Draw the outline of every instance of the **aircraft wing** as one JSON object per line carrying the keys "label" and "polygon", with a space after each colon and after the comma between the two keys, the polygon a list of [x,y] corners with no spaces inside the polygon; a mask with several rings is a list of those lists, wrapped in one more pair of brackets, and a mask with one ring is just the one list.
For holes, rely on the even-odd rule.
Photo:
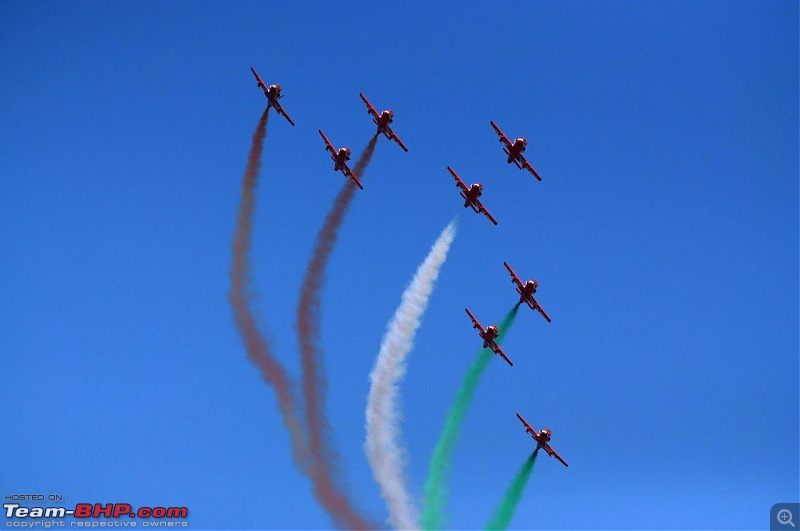
{"label": "aircraft wing", "polygon": [[534,299],[533,298],[533,303],[534,309],[538,311],[546,320],[547,322],[551,322],[551,318],[549,316],[539,303]]}
{"label": "aircraft wing", "polygon": [[377,111],[371,104],[363,94],[364,93],[359,93],[360,98],[362,99],[368,108],[368,113],[372,115],[376,118],[380,117]]}
{"label": "aircraft wing", "polygon": [[484,332],[485,330],[482,326],[474,316],[469,310],[465,308],[465,310],[468,315],[472,321],[473,323],[473,327],[478,329]]}
{"label": "aircraft wing", "polygon": [[391,129],[387,127],[392,139],[393,140],[406,152],[408,152],[408,148],[405,145],[399,138]]}
{"label": "aircraft wing", "polygon": [[319,133],[322,137],[326,145],[326,149],[335,155],[336,154],[336,150],[335,148],[326,136],[322,131],[323,130],[318,130]]}
{"label": "aircraft wing", "polygon": [[554,457],[560,461],[565,466],[569,466],[565,460],[552,449],[549,445],[549,444],[544,443],[542,446],[547,452],[550,456]]}
{"label": "aircraft wing", "polygon": [[465,183],[464,183],[456,173],[449,165],[447,168],[454,178],[455,178],[457,187],[459,188],[466,193],[467,191],[468,193],[468,188]]}
{"label": "aircraft wing", "polygon": [[506,261],[505,263],[504,261],[504,265],[511,275],[512,277],[512,283],[516,284],[520,289],[524,286],[523,285],[520,279]]}
{"label": "aircraft wing", "polygon": [[509,148],[510,148],[512,144],[511,143],[510,141],[498,126],[492,121],[490,121],[490,123],[495,130],[500,139],[501,144],[502,143]]}
{"label": "aircraft wing", "polygon": [[473,200],[477,205],[480,213],[482,213],[495,225],[499,224],[498,223],[495,219],[490,213],[482,204],[478,199]]}
{"label": "aircraft wing", "polygon": [[264,90],[267,90],[267,87],[263,81],[253,67],[251,65],[251,71],[257,80],[257,82],[258,86]]}
{"label": "aircraft wing", "polygon": [[532,166],[525,158],[522,154],[519,154],[518,157],[522,163],[522,167],[532,173],[537,180],[542,181],[541,177]]}
{"label": "aircraft wing", "polygon": [[[518,413],[516,413],[516,415],[523,424],[525,427],[527,432],[531,434],[535,434],[536,432],[530,424],[528,424],[526,420]],[[533,437],[538,441],[535,436]]]}
{"label": "aircraft wing", "polygon": [[513,363],[511,361],[503,351],[500,347],[500,346],[493,342],[492,344],[493,348],[492,349],[495,353],[496,354],[500,355],[510,366],[513,366]]}
{"label": "aircraft wing", "polygon": [[295,124],[288,114],[285,111],[282,107],[277,101],[273,101],[273,103],[272,103],[276,110],[276,112],[286,118],[289,123],[293,126],[295,126]]}
{"label": "aircraft wing", "polygon": [[350,169],[347,165],[341,165],[342,169],[346,176],[353,180],[358,187],[363,190],[363,186],[357,177]]}

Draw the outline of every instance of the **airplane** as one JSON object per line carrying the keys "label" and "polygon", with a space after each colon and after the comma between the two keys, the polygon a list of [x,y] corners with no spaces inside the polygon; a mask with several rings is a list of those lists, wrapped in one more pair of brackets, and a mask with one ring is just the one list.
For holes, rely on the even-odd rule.
{"label": "airplane", "polygon": [[516,289],[520,296],[519,304],[524,302],[533,310],[537,310],[550,323],[551,319],[545,311],[533,297],[536,292],[538,287],[538,283],[535,279],[527,281],[524,285],[506,261],[504,264],[512,277],[512,283],[516,285]]}
{"label": "airplane", "polygon": [[473,322],[473,328],[479,329],[479,334],[483,341],[483,348],[489,348],[496,354],[501,356],[509,365],[513,366],[512,362],[497,344],[495,340],[500,332],[496,325],[490,325],[488,328],[484,329],[471,312],[465,308],[466,312]]}
{"label": "airplane", "polygon": [[360,189],[364,188],[357,177],[350,169],[347,165],[346,161],[350,159],[351,155],[351,150],[347,147],[343,147],[337,150],[328,139],[322,130],[317,130],[325,142],[327,150],[331,152],[331,159],[335,162],[334,171],[340,171],[347,177],[351,178]]}
{"label": "airplane", "polygon": [[548,428],[544,428],[539,432],[529,425],[523,417],[519,413],[515,413],[526,428],[527,433],[531,434],[532,438],[538,443],[535,452],[542,448],[551,456],[556,458],[563,464],[568,467],[568,463],[556,453],[548,444],[552,436],[552,431]]}
{"label": "airplane", "polygon": [[278,84],[267,86],[252,66],[251,67],[251,71],[257,80],[257,86],[261,88],[268,100],[268,108],[273,107],[275,108],[277,113],[285,117],[292,126],[296,126],[294,122],[284,110],[277,100],[283,97],[281,93],[281,86]]}
{"label": "airplane", "polygon": [[524,137],[516,138],[513,143],[507,137],[492,120],[490,123],[500,138],[500,142],[504,145],[503,150],[508,156],[507,163],[513,163],[519,168],[529,170],[540,182],[542,178],[525,158],[522,154],[526,149],[527,141]]}
{"label": "airplane", "polygon": [[392,110],[388,109],[383,111],[379,114],[362,93],[358,93],[368,108],[368,114],[373,115],[373,121],[378,127],[376,134],[383,133],[388,140],[393,140],[407,153],[408,149],[392,130],[388,125],[392,123],[394,114]]}
{"label": "airplane", "polygon": [[461,196],[465,199],[464,207],[470,207],[477,213],[482,213],[495,225],[499,224],[478,199],[482,194],[483,186],[481,183],[474,183],[468,188],[464,182],[459,177],[449,165],[447,168],[456,180],[456,186],[460,189]]}

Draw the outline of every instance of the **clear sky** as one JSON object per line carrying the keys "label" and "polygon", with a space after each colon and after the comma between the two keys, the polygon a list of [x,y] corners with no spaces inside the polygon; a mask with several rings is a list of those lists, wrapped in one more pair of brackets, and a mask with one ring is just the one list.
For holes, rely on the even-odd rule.
{"label": "clear sky", "polygon": [[[259,185],[253,256],[261,326],[290,372],[299,375],[295,317],[299,288],[317,231],[344,180],[333,171],[316,129],[359,153],[375,130],[357,93],[396,113],[394,128],[410,152],[381,139],[332,255],[322,299],[323,345],[329,384],[328,408],[349,491],[362,509],[380,522],[388,515],[362,451],[368,375],[402,291],[442,228],[458,214],[459,231],[416,339],[402,393],[412,493],[420,500],[429,458],[452,400],[479,343],[462,308],[468,306],[484,324],[499,321],[516,300],[503,260],[523,277],[540,280],[538,299],[554,320],[549,324],[524,307],[503,345],[515,366],[492,362],[477,392],[453,461],[449,515],[452,528],[481,528],[533,445],[513,413],[554,431],[553,445],[571,466],[541,456],[511,526],[521,528],[766,528],[771,504],[798,500],[798,6],[791,1],[555,2],[490,3],[470,1],[456,3],[180,2],[3,2],[0,6],[0,404],[0,493],[61,493],[76,501],[188,506],[196,528],[327,528],[332,524],[294,463],[273,395],[245,354],[227,299],[232,237],[250,138],[266,102],[248,67],[285,89],[283,104],[298,126],[271,116]],[[446,166],[485,184],[484,203],[499,221],[498,227],[463,208]],[[544,182],[506,164],[489,120],[512,136],[528,136],[528,156]]]}

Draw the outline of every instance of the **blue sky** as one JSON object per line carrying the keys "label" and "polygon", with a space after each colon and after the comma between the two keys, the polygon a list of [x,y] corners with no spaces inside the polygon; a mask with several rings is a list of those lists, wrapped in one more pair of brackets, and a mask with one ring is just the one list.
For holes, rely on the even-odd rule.
{"label": "blue sky", "polygon": [[[316,129],[359,153],[374,130],[357,93],[396,113],[395,129],[411,151],[381,140],[342,230],[323,292],[323,348],[329,380],[329,412],[349,489],[365,512],[382,521],[387,513],[362,451],[369,372],[402,291],[438,234],[456,214],[460,229],[417,338],[402,392],[412,491],[420,498],[431,449],[478,343],[463,309],[466,305],[483,321],[499,321],[516,299],[502,262],[540,283],[539,298],[554,322],[523,311],[503,344],[516,365],[490,364],[467,420],[451,474],[450,524],[455,528],[481,528],[532,445],[513,413],[554,431],[553,445],[571,466],[540,458],[512,525],[519,528],[764,528],[772,503],[798,500],[798,11],[796,2],[698,2],[678,1],[404,5],[293,3],[83,3],[7,2],[0,6],[0,118],[0,281],[1,422],[0,492],[61,492],[73,499],[190,506],[193,526],[209,528],[328,528],[331,520],[315,503],[308,481],[295,470],[275,399],[247,358],[226,299],[235,217],[250,138],[265,103],[248,67],[284,87],[284,105],[298,127],[271,118],[260,180],[253,258],[262,327],[290,372],[300,374],[294,324],[299,288],[315,235],[344,179],[333,173]],[[529,159],[545,179],[541,182],[505,163],[489,120],[513,137],[527,135]],[[447,164],[467,180],[485,183],[484,202],[500,223],[496,227],[461,207]]]}

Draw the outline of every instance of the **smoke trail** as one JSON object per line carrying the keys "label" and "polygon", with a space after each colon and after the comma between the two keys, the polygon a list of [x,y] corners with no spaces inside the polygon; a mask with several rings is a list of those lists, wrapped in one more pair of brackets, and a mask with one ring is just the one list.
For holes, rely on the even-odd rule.
{"label": "smoke trail", "polygon": [[444,262],[456,232],[455,219],[444,230],[434,244],[425,260],[418,268],[411,282],[402,295],[402,301],[389,324],[370,378],[371,382],[366,413],[366,425],[367,435],[365,450],[374,476],[380,487],[390,513],[389,522],[397,529],[418,529],[419,525],[416,511],[407,492],[403,469],[406,452],[399,442],[399,421],[398,386],[406,371],[405,360],[413,345],[415,333],[420,324],[440,269]]}
{"label": "smoke trail", "polygon": [[250,278],[253,217],[255,206],[255,195],[263,145],[266,134],[269,110],[265,110],[254,133],[242,184],[241,199],[234,236],[232,261],[230,274],[231,284],[228,296],[234,315],[235,323],[243,340],[249,357],[258,367],[266,383],[274,387],[277,396],[278,406],[290,435],[294,457],[302,471],[307,469],[307,453],[303,427],[296,414],[298,401],[292,392],[295,387],[288,377],[283,367],[272,355],[270,347],[258,331],[251,305],[253,291]]}
{"label": "smoke trail", "polygon": [[[447,499],[446,477],[449,470],[452,454],[467,410],[484,370],[494,355],[489,348],[479,350],[477,357],[470,367],[448,415],[445,425],[433,453],[424,487],[425,505],[422,517],[422,523],[425,530],[443,529],[446,522],[444,511]],[[499,345],[513,323],[519,308],[518,303],[506,315],[498,326],[499,332],[496,341]]]}
{"label": "smoke trail", "polygon": [[[296,322],[301,355],[303,380],[302,385],[306,411],[306,422],[309,434],[309,448],[314,465],[312,471],[315,493],[338,526],[353,529],[374,529],[379,527],[366,521],[352,505],[342,488],[337,485],[339,457],[331,443],[329,423],[324,408],[327,383],[321,361],[321,352],[319,347],[320,327],[320,304],[319,297],[325,278],[325,271],[329,257],[337,240],[338,232],[356,189],[355,182],[348,180],[334,201],[334,205],[318,234],[313,254],[306,271],[301,290]],[[360,179],[371,159],[378,139],[376,134],[364,149],[353,171]]]}
{"label": "smoke trail", "polygon": [[500,504],[495,511],[492,517],[486,526],[486,530],[503,530],[507,529],[514,514],[534,467],[535,461],[538,453],[538,449],[527,458],[514,477],[510,485],[506,491]]}

